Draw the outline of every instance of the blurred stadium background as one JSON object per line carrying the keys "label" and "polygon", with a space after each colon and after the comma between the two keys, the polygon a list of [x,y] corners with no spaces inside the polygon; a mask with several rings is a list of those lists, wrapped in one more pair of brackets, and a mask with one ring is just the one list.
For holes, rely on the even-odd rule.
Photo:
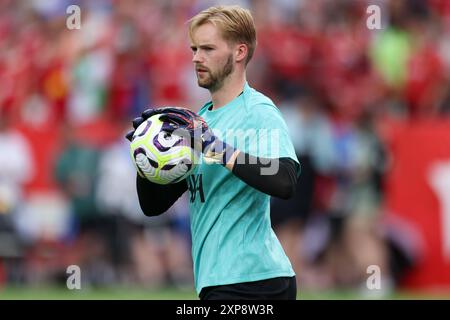
{"label": "blurred stadium background", "polygon": [[[181,199],[166,215],[147,219],[139,209],[135,188],[135,172],[128,155],[128,143],[123,137],[132,119],[149,106],[177,105],[197,110],[208,98],[207,91],[197,88],[184,21],[211,4],[240,4],[252,10],[258,30],[258,47],[249,71],[249,83],[271,97],[286,117],[303,171],[296,196],[290,201],[272,200],[272,223],[297,272],[299,299],[420,298],[450,298],[450,35],[450,0],[250,0],[246,1],[160,0],[104,0],[82,1],[50,0],[1,0],[0,5],[0,299],[194,299],[187,198]],[[81,30],[66,29],[67,7],[74,4],[81,8]],[[366,7],[375,4],[381,8],[381,30],[368,30]],[[67,266],[80,266],[82,290],[67,290]],[[374,269],[381,272],[380,290],[370,290],[366,284]]]}

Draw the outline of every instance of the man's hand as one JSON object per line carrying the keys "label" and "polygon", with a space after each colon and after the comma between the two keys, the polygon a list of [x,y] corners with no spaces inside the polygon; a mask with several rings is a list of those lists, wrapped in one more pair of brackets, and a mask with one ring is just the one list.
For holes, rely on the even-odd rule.
{"label": "man's hand", "polygon": [[126,138],[131,142],[135,130],[147,119],[156,114],[161,114],[160,120],[171,124],[165,128],[165,130],[184,136],[190,139],[192,147],[196,150],[203,153],[205,162],[209,164],[221,164],[231,169],[239,151],[219,139],[208,126],[204,119],[189,109],[177,107],[163,107],[165,108],[149,109],[145,110],[140,117],[133,119],[133,129],[127,133]]}
{"label": "man's hand", "polygon": [[216,136],[214,134],[209,128],[202,136],[202,151],[204,154],[204,159],[206,163],[211,164],[221,164],[232,170],[234,162],[238,155],[239,151],[222,141]]}
{"label": "man's hand", "polygon": [[204,119],[195,113],[189,110],[187,110],[181,114],[174,121],[174,116],[170,117],[163,114],[160,119],[171,121],[176,123],[172,127],[177,134],[190,137],[191,141],[191,146],[204,154],[204,159],[207,164],[219,164],[226,165],[232,162],[236,157],[238,153],[234,148],[219,139],[208,126]]}
{"label": "man's hand", "polygon": [[174,125],[164,128],[167,130],[172,132],[179,128],[183,128],[187,130],[192,131],[198,127],[204,128],[203,127],[207,128],[207,126],[203,119],[190,110],[185,108],[173,107],[164,107],[160,108],[152,109],[147,109],[142,112],[141,116],[134,119],[132,123],[133,129],[126,134],[126,138],[131,142],[135,131],[142,123],[152,116],[157,114],[161,114],[160,119],[162,121],[166,121]]}

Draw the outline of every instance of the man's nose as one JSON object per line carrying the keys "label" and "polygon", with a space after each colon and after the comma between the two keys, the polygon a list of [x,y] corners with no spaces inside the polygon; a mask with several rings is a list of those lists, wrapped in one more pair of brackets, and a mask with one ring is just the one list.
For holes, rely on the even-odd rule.
{"label": "man's nose", "polygon": [[199,52],[200,51],[195,51],[197,52],[194,52],[192,60],[193,63],[201,63],[203,61],[203,57],[202,56]]}

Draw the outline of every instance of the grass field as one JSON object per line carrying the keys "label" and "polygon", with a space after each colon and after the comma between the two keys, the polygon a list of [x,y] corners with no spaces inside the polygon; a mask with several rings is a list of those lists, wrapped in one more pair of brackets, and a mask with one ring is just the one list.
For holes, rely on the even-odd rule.
{"label": "grass field", "polygon": [[[16,288],[0,288],[0,300],[198,300],[196,292],[188,290],[180,290],[173,288],[158,289],[130,288],[123,287],[119,288],[113,288],[95,289],[87,288],[79,290],[69,290],[65,288],[52,287]],[[384,296],[375,296],[363,295],[354,291],[330,291],[326,292],[299,292],[297,299],[302,300],[348,300],[371,299],[402,299],[406,300],[425,299],[443,299],[450,300],[450,292],[446,293],[434,294],[404,292],[400,292]]]}

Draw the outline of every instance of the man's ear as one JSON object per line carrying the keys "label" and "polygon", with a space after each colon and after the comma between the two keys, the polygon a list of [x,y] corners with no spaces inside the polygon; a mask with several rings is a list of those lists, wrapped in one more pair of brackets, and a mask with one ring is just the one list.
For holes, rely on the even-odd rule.
{"label": "man's ear", "polygon": [[244,60],[247,58],[248,52],[248,48],[246,44],[240,44],[236,45],[236,57],[235,55],[236,62],[246,61]]}

